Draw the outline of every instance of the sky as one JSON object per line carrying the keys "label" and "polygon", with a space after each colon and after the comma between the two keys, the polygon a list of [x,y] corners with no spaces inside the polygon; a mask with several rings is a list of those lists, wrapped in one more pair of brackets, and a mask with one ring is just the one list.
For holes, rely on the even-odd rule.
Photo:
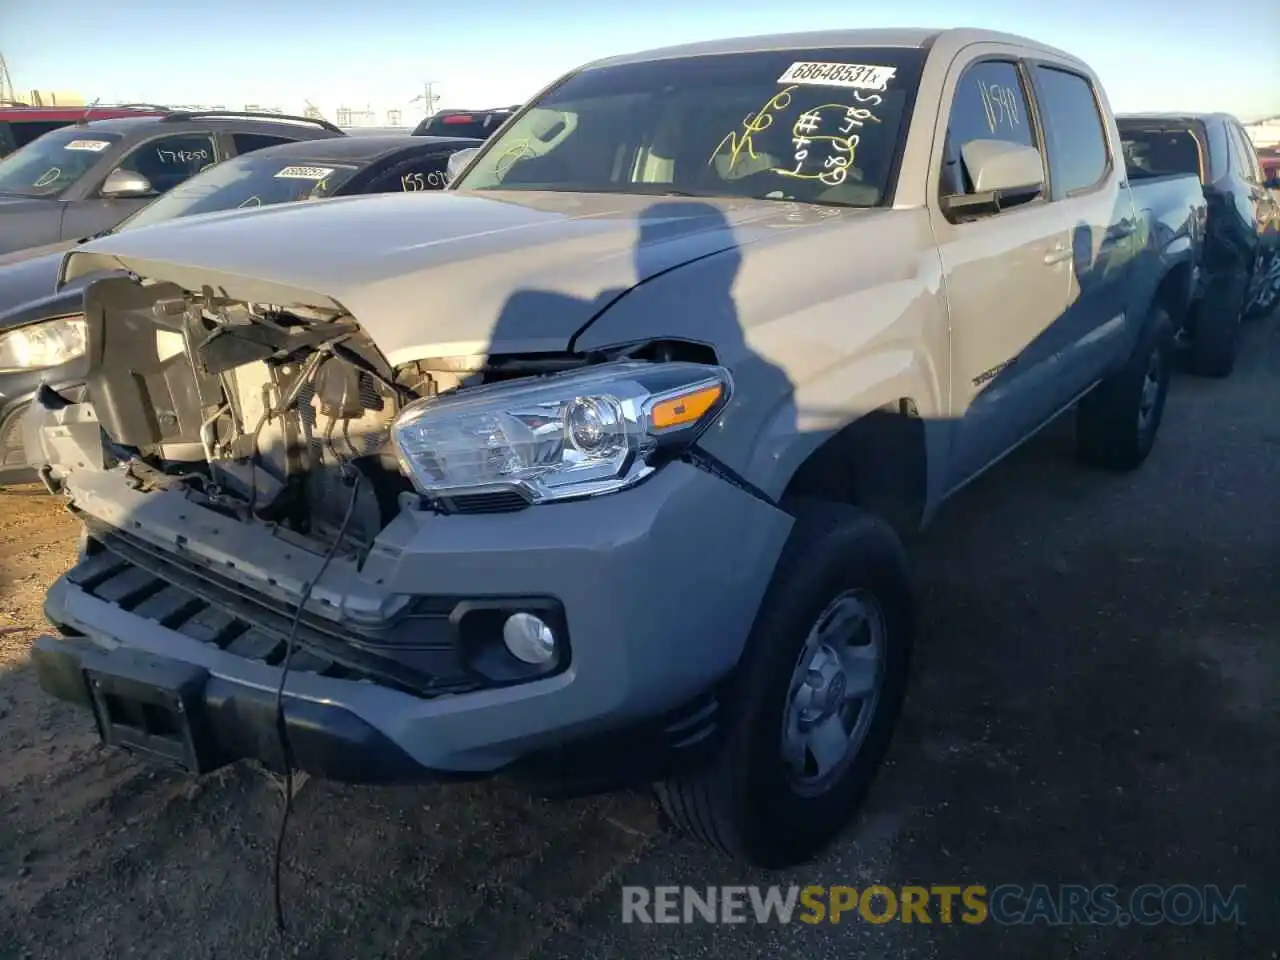
{"label": "sky", "polygon": [[1063,0],[989,0],[969,6],[950,0],[920,0],[899,4],[855,4],[847,0],[650,0],[637,4],[543,0],[425,3],[408,0],[333,0],[328,8],[295,0],[219,0],[215,4],[162,0],[0,0],[0,46],[16,90],[72,90],[92,100],[242,105],[252,102],[300,113],[308,100],[333,119],[337,106],[364,108],[403,110],[405,123],[421,117],[424,82],[433,80],[439,108],[497,106],[521,102],[574,66],[603,56],[716,37],[821,29],[887,26],[979,26],[1022,34],[1070,51],[1095,68],[1116,110],[1226,110],[1246,121],[1280,113],[1280,8],[1274,0]]}

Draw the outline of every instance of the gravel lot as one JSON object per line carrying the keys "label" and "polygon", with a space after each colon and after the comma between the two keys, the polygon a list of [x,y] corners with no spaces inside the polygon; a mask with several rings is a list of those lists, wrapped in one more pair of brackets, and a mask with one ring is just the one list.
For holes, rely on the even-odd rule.
{"label": "gravel lot", "polygon": [[[638,794],[550,805],[497,786],[356,789],[312,781],[299,794],[285,863],[285,902],[293,934],[282,945],[273,931],[269,870],[282,797],[273,783],[256,769],[238,765],[197,784],[98,748],[87,716],[42,697],[26,665],[29,642],[40,631],[43,588],[71,562],[76,528],[55,502],[28,488],[0,493],[0,957],[332,957],[535,958],[804,957],[1114,957],[1275,958],[1280,947],[1280,802],[1280,401],[1280,331],[1274,318],[1249,328],[1238,372],[1226,383],[1178,379],[1156,450],[1142,472],[1119,478],[1083,471],[1070,462],[1070,425],[1051,429],[961,496],[917,546],[926,616],[907,715],[867,809],[844,842],[814,866],[771,878],[725,864],[661,830],[650,801]],[[838,926],[639,926],[619,923],[620,884],[749,883],[820,884],[1180,883],[1248,886],[1246,926],[1020,927],[844,923]]]}

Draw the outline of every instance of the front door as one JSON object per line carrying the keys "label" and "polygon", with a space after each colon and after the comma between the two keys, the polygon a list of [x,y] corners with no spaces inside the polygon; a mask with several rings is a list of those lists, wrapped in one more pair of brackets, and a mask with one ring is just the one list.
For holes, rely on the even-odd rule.
{"label": "front door", "polygon": [[[1043,339],[1064,310],[1070,281],[1071,262],[1070,233],[1059,206],[1041,198],[966,222],[952,222],[937,209],[931,212],[942,263],[951,322],[952,370],[950,397],[954,453],[947,488],[955,488],[992,463],[1051,412],[1052,399],[1037,388],[1036,367]],[[966,65],[956,83],[948,117],[947,148],[941,167],[939,197],[972,191],[959,153],[965,143],[975,140],[1004,140],[1044,150],[1033,116],[1021,67],[1008,59],[986,59]]]}
{"label": "front door", "polygon": [[92,194],[83,200],[67,202],[62,225],[62,240],[69,240],[87,237],[114,226],[129,215],[218,160],[213,135],[205,133],[183,133],[155,138],[136,147],[123,157],[117,168],[141,174],[151,182],[154,193],[148,197],[123,199],[101,197],[96,193],[102,184],[96,185]]}

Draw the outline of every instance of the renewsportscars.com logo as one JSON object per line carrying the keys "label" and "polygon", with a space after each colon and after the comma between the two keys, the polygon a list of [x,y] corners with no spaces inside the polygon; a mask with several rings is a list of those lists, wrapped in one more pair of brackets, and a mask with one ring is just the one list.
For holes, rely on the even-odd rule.
{"label": "renewsportscars.com logo", "polygon": [[867,922],[872,924],[899,923],[1093,925],[1124,926],[1131,925],[1244,923],[1245,887],[1236,885],[1228,893],[1216,886],[1143,884],[1125,892],[1113,885],[1001,885],[993,887],[971,884],[920,886],[782,886],[658,887],[624,886],[622,890],[622,919],[624,923],[758,923],[762,924]]}

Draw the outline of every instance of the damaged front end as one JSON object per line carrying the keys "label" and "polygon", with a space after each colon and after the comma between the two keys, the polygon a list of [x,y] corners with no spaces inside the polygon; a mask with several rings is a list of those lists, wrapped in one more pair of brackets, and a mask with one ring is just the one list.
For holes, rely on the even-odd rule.
{"label": "damaged front end", "polygon": [[[528,611],[564,633],[564,612],[553,596],[494,597],[481,575],[468,595],[432,593],[430,583],[406,590],[405,549],[430,517],[500,512],[614,492],[639,482],[687,448],[730,398],[730,377],[695,346],[648,342],[606,355],[476,356],[390,365],[374,340],[340,304],[318,296],[284,306],[221,295],[212,288],[116,276],[92,283],[84,296],[90,361],[85,403],[43,389],[26,421],[24,443],[51,492],[63,494],[86,527],[89,547],[67,579],[77,591],[269,667],[281,663],[294,618],[300,652],[291,669],[334,677],[369,679],[420,697],[459,693],[554,675],[568,667],[567,647],[545,662],[521,661],[502,647],[504,619]],[[94,633],[96,626],[59,607],[59,587],[50,592],[49,617],[70,633]]]}

